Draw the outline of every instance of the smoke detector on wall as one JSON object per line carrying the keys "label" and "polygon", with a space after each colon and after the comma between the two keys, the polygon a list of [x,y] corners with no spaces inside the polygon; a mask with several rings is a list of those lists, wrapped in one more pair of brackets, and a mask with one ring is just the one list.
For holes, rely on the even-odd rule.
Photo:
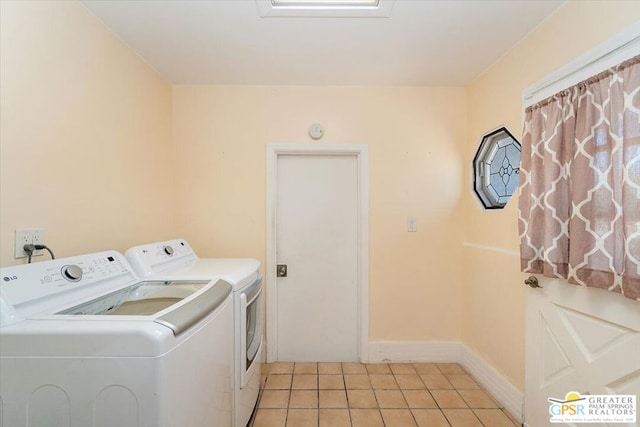
{"label": "smoke detector on wall", "polygon": [[310,126],[309,131],[309,136],[313,139],[317,140],[321,138],[324,134],[324,129],[322,125],[318,123],[315,123]]}

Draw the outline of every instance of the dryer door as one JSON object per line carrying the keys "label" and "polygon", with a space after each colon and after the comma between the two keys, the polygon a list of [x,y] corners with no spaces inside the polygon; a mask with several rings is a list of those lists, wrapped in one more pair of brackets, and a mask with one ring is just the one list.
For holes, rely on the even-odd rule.
{"label": "dryer door", "polygon": [[249,372],[255,363],[260,363],[256,360],[262,343],[263,333],[263,314],[262,279],[260,278],[245,291],[242,291],[240,298],[241,312],[241,361],[242,365],[241,374],[241,383],[243,388],[247,384],[249,376]]}

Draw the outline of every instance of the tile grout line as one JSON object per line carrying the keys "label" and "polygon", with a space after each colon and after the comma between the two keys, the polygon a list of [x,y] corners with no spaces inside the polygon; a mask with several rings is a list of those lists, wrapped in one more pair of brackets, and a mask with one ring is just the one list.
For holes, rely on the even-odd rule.
{"label": "tile grout line", "polygon": [[349,401],[349,397],[347,388],[346,383],[345,376],[344,372],[342,368],[342,364],[340,364],[340,368],[342,379],[342,383],[344,387],[345,392],[347,401],[347,410],[349,421],[349,427],[353,427],[353,420],[351,414],[351,409]]}
{"label": "tile grout line", "polygon": [[[396,388],[374,388],[371,379],[371,375],[391,375],[398,390],[401,394],[403,402],[410,413],[413,421],[417,424],[418,420],[414,411],[421,409],[430,409],[417,407],[413,408],[409,405],[405,391],[424,391],[434,402],[437,410],[443,416],[445,421],[450,424],[450,421],[444,411],[458,409],[467,411],[469,410],[474,419],[482,425],[487,426],[478,415],[479,410],[493,410],[497,411],[511,423],[513,422],[506,411],[495,401],[491,395],[486,392],[482,387],[473,387],[469,388],[462,386],[462,388],[457,388],[451,383],[447,375],[464,375],[475,381],[471,375],[466,371],[445,373],[439,366],[435,365],[438,375],[442,375],[446,378],[447,382],[452,388],[443,390],[447,390],[454,391],[466,406],[465,408],[444,408],[433,396],[432,391],[441,389],[431,389],[424,383],[424,379],[420,375],[430,375],[429,373],[425,374],[419,374],[416,369],[414,373],[410,372],[401,372],[397,373],[393,372],[380,373],[377,368],[372,372],[366,371],[366,375],[370,386],[369,390],[373,393],[374,399],[377,407],[373,408],[379,415],[383,424],[386,425],[381,412],[382,409],[395,409],[393,408],[381,408],[376,391],[392,391]],[[488,395],[492,403],[496,405],[495,407],[473,407],[464,397],[459,391],[464,391],[468,390],[479,391]],[[358,409],[351,407],[346,380],[345,373],[340,363],[341,386],[344,388],[335,391],[343,391],[347,403],[346,408],[348,415],[348,423],[353,427],[352,409]],[[321,375],[335,375],[335,372],[327,372],[320,374],[319,369],[319,365],[316,361],[315,377],[317,404],[317,418],[318,426],[320,423],[320,413],[321,409],[333,409],[331,408],[320,408],[320,394],[321,389],[320,382]],[[415,375],[420,379],[420,384],[425,386],[425,388],[403,388],[398,381],[398,375]],[[289,411],[291,408],[293,388],[293,381],[295,369],[295,363],[292,372],[288,390],[289,394],[286,404],[285,425],[289,420]],[[264,380],[265,385],[269,377],[273,375],[287,375],[286,370],[272,373],[271,369],[268,369]],[[352,372],[351,375],[360,375]],[[325,390],[333,390],[331,387]],[[386,367],[390,368],[389,363]],[[272,391],[278,390],[274,388]],[[297,374],[302,376],[302,373]]]}

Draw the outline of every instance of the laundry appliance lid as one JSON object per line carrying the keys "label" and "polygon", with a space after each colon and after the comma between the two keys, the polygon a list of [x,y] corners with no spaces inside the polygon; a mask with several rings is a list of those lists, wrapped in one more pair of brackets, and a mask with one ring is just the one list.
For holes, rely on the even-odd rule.
{"label": "laundry appliance lid", "polygon": [[129,286],[61,311],[55,314],[86,315],[140,315],[144,316],[153,315],[179,302],[202,289],[209,282],[205,280],[194,281],[187,280],[185,281],[145,281],[134,283]]}
{"label": "laundry appliance lid", "polygon": [[222,280],[210,281],[175,281],[163,282],[153,281],[137,282],[127,287],[89,300],[54,313],[42,313],[0,328],[0,356],[5,357],[100,357],[154,357],[168,353],[181,343],[186,341],[208,321],[231,313],[224,308],[230,307],[232,287]]}
{"label": "laundry appliance lid", "polygon": [[64,310],[60,311],[55,315],[90,316],[133,316],[146,316],[153,321],[171,329],[176,336],[201,320],[221,306],[229,296],[232,289],[230,285],[222,280],[218,280],[212,284],[207,280],[175,280],[173,281],[145,281],[137,283]]}

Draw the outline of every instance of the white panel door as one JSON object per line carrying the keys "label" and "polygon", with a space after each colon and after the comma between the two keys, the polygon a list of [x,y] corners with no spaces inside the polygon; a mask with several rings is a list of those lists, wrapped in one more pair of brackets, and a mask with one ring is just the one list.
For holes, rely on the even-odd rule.
{"label": "white panel door", "polygon": [[[559,280],[545,279],[539,281],[543,289],[530,289],[527,294],[527,325],[526,340],[527,358],[526,362],[525,425],[531,427],[555,426],[550,421],[548,397],[564,399],[567,392],[576,391],[582,394],[631,394],[640,395],[640,302],[630,300],[612,292],[566,284]],[[577,424],[576,426],[603,426],[608,424]],[[632,426],[618,423],[611,426]]]}
{"label": "white panel door", "polygon": [[279,155],[277,163],[276,245],[277,263],[288,265],[287,277],[277,278],[277,359],[281,361],[358,361],[358,353],[358,164],[356,155]]}

